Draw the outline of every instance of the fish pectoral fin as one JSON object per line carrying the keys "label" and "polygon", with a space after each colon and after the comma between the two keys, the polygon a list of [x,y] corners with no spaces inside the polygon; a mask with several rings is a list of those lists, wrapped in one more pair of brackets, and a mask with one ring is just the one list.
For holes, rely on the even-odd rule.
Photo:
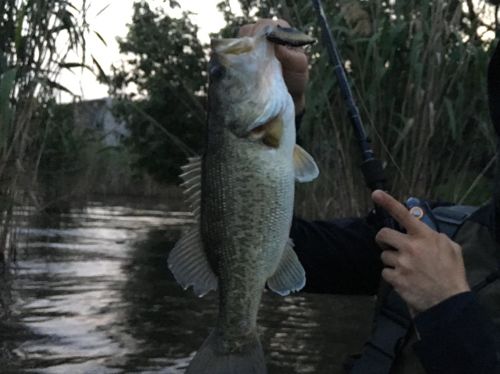
{"label": "fish pectoral fin", "polygon": [[210,291],[217,289],[217,278],[211,268],[203,248],[200,232],[198,224],[177,242],[170,254],[168,258],[168,265],[176,280],[184,289],[193,286],[193,291],[198,297],[202,297]]}
{"label": "fish pectoral fin", "polygon": [[300,182],[308,182],[314,180],[319,174],[319,170],[317,165],[312,156],[307,153],[303,148],[296,144],[294,148],[293,155],[293,160],[295,172],[295,179]]}
{"label": "fish pectoral fin", "polygon": [[280,262],[275,272],[267,281],[267,287],[282,296],[286,296],[292,292],[298,291],[304,287],[306,281],[305,272],[293,248],[293,243],[292,239],[289,239],[286,245]]}

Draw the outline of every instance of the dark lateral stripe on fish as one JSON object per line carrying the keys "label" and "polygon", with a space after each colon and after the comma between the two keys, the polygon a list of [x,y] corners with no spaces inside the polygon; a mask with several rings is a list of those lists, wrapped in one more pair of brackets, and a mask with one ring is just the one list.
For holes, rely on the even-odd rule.
{"label": "dark lateral stripe on fish", "polygon": [[294,47],[298,47],[310,44],[313,44],[316,40],[304,33],[294,28],[289,27],[289,28],[282,27],[278,25],[276,28],[274,28],[267,33],[266,37],[270,42],[282,45],[286,45]]}

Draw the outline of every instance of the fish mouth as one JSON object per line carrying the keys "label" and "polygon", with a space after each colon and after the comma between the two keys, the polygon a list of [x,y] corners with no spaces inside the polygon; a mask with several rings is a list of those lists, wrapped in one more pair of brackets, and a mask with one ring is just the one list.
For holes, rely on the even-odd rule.
{"label": "fish mouth", "polygon": [[275,27],[268,27],[265,31],[265,35],[268,41],[277,44],[293,47],[300,47],[306,45],[315,43],[315,39],[300,31],[294,28],[290,27],[283,27],[278,25]]}
{"label": "fish mouth", "polygon": [[262,143],[272,148],[278,148],[281,142],[281,139],[283,135],[283,121],[281,116],[277,115],[265,123],[256,127],[251,130],[248,135],[248,139],[252,141],[262,141]]}

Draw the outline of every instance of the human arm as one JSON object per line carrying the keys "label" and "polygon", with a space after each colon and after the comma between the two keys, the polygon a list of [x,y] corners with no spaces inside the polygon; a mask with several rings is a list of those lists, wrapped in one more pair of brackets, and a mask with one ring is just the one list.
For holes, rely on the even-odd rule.
{"label": "human arm", "polygon": [[495,340],[496,327],[480,305],[472,292],[465,292],[453,296],[432,307],[416,316],[414,322],[420,337],[413,347],[423,366],[428,374],[440,374],[444,373],[463,374],[500,374],[500,363],[498,357],[499,348]]}
{"label": "human arm", "polygon": [[303,291],[317,293],[348,294],[367,294],[372,295],[376,293],[378,287],[382,265],[380,258],[380,250],[374,240],[376,232],[371,223],[369,218],[350,218],[325,221],[309,221],[295,217],[293,221],[290,235],[295,244],[294,248],[306,273],[306,285]]}

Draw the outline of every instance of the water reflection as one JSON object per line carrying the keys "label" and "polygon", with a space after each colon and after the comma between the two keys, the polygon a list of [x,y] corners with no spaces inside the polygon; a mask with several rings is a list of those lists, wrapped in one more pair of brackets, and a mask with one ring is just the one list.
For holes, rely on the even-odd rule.
{"label": "water reflection", "polygon": [[[212,293],[201,299],[178,286],[166,266],[167,254],[192,218],[181,212],[169,212],[169,206],[102,205],[96,203],[85,209],[67,212],[50,217],[40,216],[26,222],[20,233],[21,245],[17,272],[14,282],[15,302],[12,306],[13,320],[0,322],[0,339],[9,355],[0,364],[8,372],[65,373],[182,373],[193,355],[211,330],[216,316],[216,296]],[[284,298],[265,292],[259,322],[270,373],[339,373],[343,357],[360,345],[367,331],[371,301],[367,299],[300,294]]]}

